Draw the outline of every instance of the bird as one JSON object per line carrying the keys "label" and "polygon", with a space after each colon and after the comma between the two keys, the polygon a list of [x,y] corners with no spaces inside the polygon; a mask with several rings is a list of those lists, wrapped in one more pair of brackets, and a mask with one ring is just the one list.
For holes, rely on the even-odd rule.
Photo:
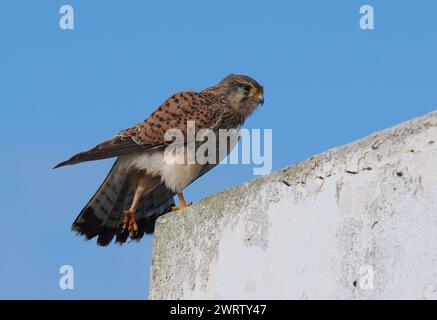
{"label": "bird", "polygon": [[[192,205],[183,197],[183,190],[195,180],[216,166],[220,159],[214,163],[184,162],[169,162],[165,160],[165,154],[171,144],[165,137],[166,133],[173,129],[179,130],[185,138],[188,134],[188,125],[190,121],[195,124],[195,131],[207,129],[217,132],[221,129],[239,129],[250,115],[260,106],[264,104],[264,88],[250,76],[230,74],[216,84],[201,91],[182,91],[174,94],[161,104],[149,117],[137,124],[121,131],[113,137],[84,152],[77,153],[69,159],[56,165],[53,169],[90,161],[112,158],[117,158],[108,174],[94,195],[81,211],[73,223],[71,229],[88,240],[97,237],[98,246],[107,246],[115,238],[115,243],[124,244],[128,239],[139,240],[146,234],[153,233],[156,219],[163,214],[178,211]],[[187,140],[177,150],[187,151]],[[231,152],[233,146],[227,146],[225,156]],[[178,197],[179,205],[175,206],[174,195]]]}

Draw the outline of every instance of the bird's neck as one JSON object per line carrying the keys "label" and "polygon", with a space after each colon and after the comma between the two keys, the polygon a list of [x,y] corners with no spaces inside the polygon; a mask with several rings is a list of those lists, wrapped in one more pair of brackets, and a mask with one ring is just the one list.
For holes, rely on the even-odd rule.
{"label": "bird's neck", "polygon": [[219,100],[220,100],[222,104],[226,106],[230,110],[225,110],[228,114],[233,116],[234,119],[239,119],[240,124],[243,124],[248,117],[253,113],[254,109],[244,108],[240,106],[241,101],[232,99],[230,98],[229,89],[226,85],[219,84],[205,89],[201,92],[212,94]]}

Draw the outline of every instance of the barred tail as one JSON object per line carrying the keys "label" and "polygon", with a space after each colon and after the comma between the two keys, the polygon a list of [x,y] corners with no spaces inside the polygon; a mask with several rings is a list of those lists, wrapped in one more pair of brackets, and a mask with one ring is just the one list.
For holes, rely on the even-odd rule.
{"label": "barred tail", "polygon": [[[72,225],[72,230],[83,236],[87,239],[91,239],[97,236],[97,244],[103,246],[109,245],[115,235],[115,241],[121,244],[125,242],[129,235],[128,230],[122,231],[124,217],[123,214],[124,210],[130,206],[134,193],[132,180],[125,167],[118,165],[118,159],[114,164],[106,178],[96,193],[82,210]],[[169,208],[174,205],[173,197],[174,193],[166,188],[164,184],[157,184],[148,192],[144,194],[135,212],[135,216],[139,229],[134,238],[140,240],[145,233],[153,233],[156,219],[161,215],[168,212]]]}

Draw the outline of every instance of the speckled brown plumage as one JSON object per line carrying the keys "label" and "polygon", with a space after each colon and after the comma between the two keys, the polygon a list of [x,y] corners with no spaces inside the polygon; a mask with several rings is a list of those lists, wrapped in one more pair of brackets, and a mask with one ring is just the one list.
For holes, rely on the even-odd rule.
{"label": "speckled brown plumage", "polygon": [[195,121],[197,128],[214,128],[218,124],[224,110],[222,102],[214,94],[202,92],[199,93],[195,92],[181,92],[172,96],[168,99],[146,119],[138,124],[119,133],[120,137],[134,139],[138,144],[152,146],[164,144],[164,135],[167,130],[176,128],[186,134],[186,125],[187,121]]}
{"label": "speckled brown plumage", "polygon": [[[75,155],[68,160],[60,163],[55,168],[87,161],[116,157],[124,160],[116,162],[102,185],[74,222],[73,229],[79,233],[85,235],[87,239],[97,236],[99,245],[107,245],[115,235],[117,241],[123,243],[127,238],[126,232],[134,239],[139,239],[144,233],[153,231],[153,225],[156,217],[168,211],[173,202],[173,196],[178,192],[180,201],[185,205],[185,201],[180,190],[186,186],[185,182],[177,190],[171,189],[165,179],[146,169],[133,169],[123,164],[134,156],[161,153],[170,142],[165,141],[165,133],[171,129],[178,129],[187,135],[187,121],[194,121],[196,130],[205,129],[215,130],[237,128],[243,124],[246,119],[264,99],[262,86],[249,76],[229,75],[216,85],[199,92],[185,91],[174,94],[163,103],[145,120],[120,132],[112,138],[99,144],[95,147]],[[216,166],[208,163],[198,170],[196,175],[187,184]],[[142,161],[148,161],[147,155]],[[147,169],[147,163],[143,164]]]}

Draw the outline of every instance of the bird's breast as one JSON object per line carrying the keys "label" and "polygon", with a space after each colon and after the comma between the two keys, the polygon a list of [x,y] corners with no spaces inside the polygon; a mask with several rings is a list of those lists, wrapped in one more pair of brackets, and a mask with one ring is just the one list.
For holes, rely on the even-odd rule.
{"label": "bird's breast", "polygon": [[197,177],[202,167],[202,165],[195,163],[186,163],[186,148],[184,147],[178,149],[172,154],[167,153],[163,150],[146,151],[144,152],[120,157],[120,165],[126,166],[128,172],[134,171],[141,171],[150,176],[156,177],[160,177],[162,182],[170,189],[175,192],[179,192],[193,180]]}

